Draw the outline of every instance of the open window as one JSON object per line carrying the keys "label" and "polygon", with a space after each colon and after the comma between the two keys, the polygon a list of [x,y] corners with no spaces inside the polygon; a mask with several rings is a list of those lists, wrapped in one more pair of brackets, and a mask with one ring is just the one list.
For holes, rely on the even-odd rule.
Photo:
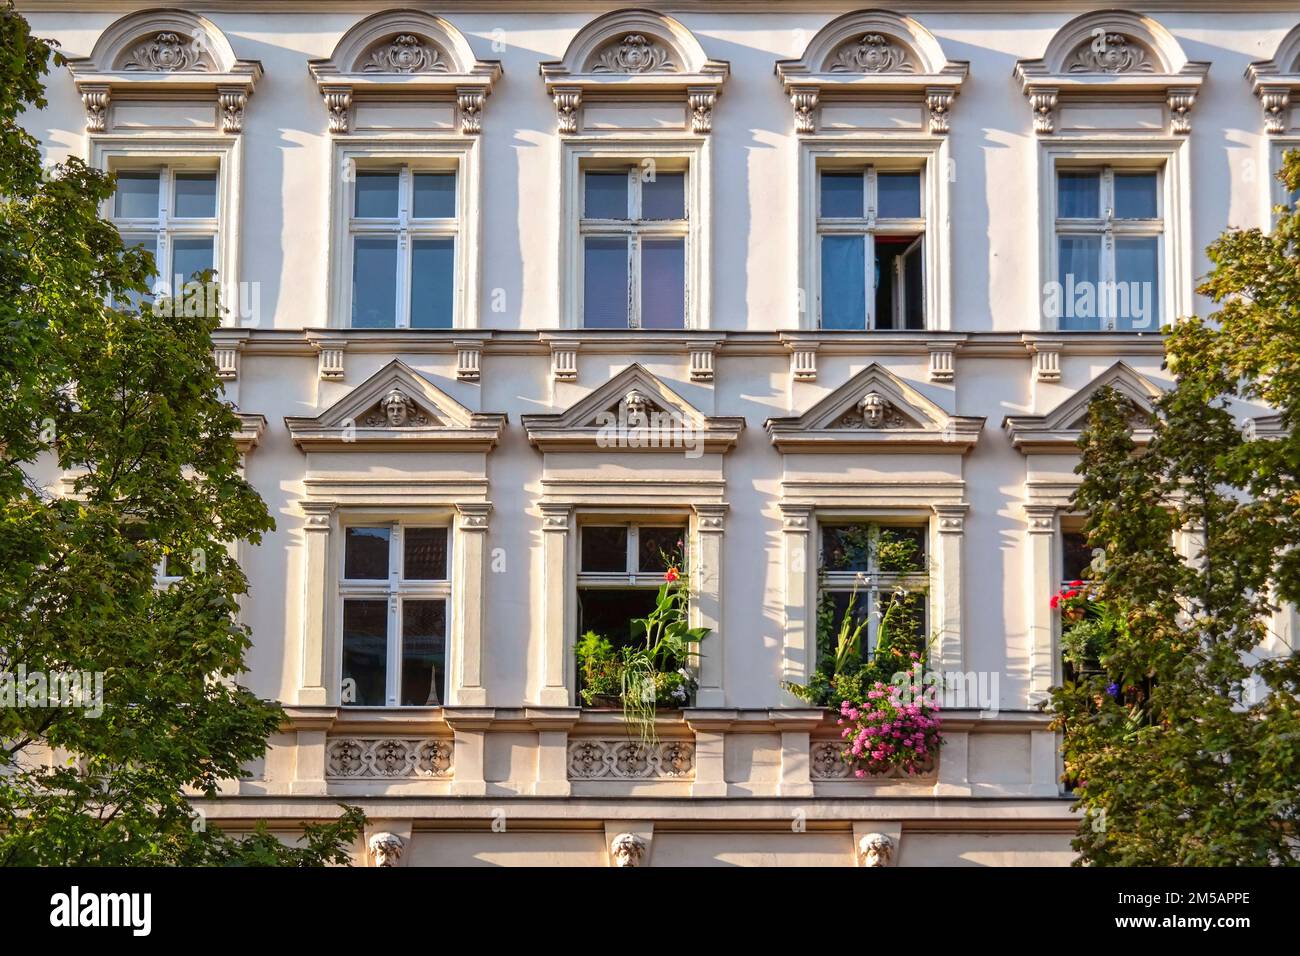
{"label": "open window", "polygon": [[885,525],[860,521],[820,524],[820,589],[818,611],[818,653],[834,652],[835,640],[847,615],[851,614],[850,631],[865,621],[857,656],[865,662],[874,653],[889,626],[900,627],[902,633],[923,641],[927,632],[927,590],[929,586],[926,526]]}

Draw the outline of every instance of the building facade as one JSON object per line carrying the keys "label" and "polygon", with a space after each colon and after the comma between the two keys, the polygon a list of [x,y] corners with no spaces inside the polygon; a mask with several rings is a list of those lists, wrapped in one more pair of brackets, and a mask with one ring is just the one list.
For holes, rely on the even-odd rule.
{"label": "building facade", "polygon": [[[1300,145],[1300,22],[1293,2],[1153,0],[1127,12],[1076,2],[913,2],[888,10],[786,0],[668,3],[653,11],[567,0],[478,3],[211,2],[160,9],[118,0],[25,0],[18,7],[70,60],[48,77],[48,108],[25,117],[52,162],[76,155],[120,175],[107,215],[156,254],[162,279],[215,268],[229,317],[214,341],[214,361],[241,418],[246,475],[269,505],[277,530],[239,554],[253,584],[241,612],[254,637],[246,683],[289,713],[263,760],[201,807],[211,822],[238,830],[261,818],[283,832],[356,803],[371,820],[357,862],[408,865],[1067,864],[1075,826],[1044,699],[1063,673],[1051,595],[1088,566],[1071,503],[1080,420],[1090,395],[1109,384],[1146,408],[1168,383],[1160,325],[1209,308],[1194,292],[1208,243],[1226,226],[1268,226],[1283,150]],[[961,690],[944,711],[945,744],[926,774],[857,779],[842,762],[835,718],[787,692],[814,672],[824,591],[882,585],[870,567],[841,582],[822,562],[843,527],[902,529],[918,546],[932,665]],[[617,710],[580,706],[574,644],[583,631],[640,607],[662,577],[654,549],[679,542],[690,558],[692,622],[706,628],[691,706],[659,713],[654,747],[632,741]]]}

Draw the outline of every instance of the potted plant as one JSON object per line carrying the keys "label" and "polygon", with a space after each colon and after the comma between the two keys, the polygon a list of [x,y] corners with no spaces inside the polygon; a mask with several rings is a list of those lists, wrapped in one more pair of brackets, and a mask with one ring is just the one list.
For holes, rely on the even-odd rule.
{"label": "potted plant", "polygon": [[583,687],[580,696],[585,704],[592,707],[619,706],[630,728],[635,729],[643,745],[656,742],[654,722],[659,708],[679,708],[690,704],[697,685],[692,659],[694,646],[712,632],[706,627],[691,627],[688,622],[689,586],[686,576],[678,566],[670,564],[657,594],[654,607],[648,616],[631,620],[632,644],[616,649],[609,640],[593,632],[586,632],[578,642],[576,650]]}

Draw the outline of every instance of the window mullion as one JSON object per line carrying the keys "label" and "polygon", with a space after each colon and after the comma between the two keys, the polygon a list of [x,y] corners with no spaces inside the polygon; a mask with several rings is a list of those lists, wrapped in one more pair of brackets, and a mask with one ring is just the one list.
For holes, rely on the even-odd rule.
{"label": "window mullion", "polygon": [[400,610],[400,585],[402,546],[402,526],[396,522],[391,525],[390,540],[388,587],[388,638],[387,642],[388,656],[386,680],[387,690],[387,702],[389,706],[397,705],[400,698],[399,682],[401,657]]}
{"label": "window mullion", "polygon": [[413,180],[410,166],[402,166],[399,176],[399,202],[397,226],[397,242],[398,250],[397,261],[395,327],[407,329],[410,325],[410,297],[413,245],[411,234],[411,211],[413,204]]}
{"label": "window mullion", "polygon": [[875,329],[878,317],[875,315],[876,287],[873,221],[869,222],[866,230],[863,234],[864,240],[864,300],[866,308],[864,320],[864,328],[868,330]]}
{"label": "window mullion", "polygon": [[639,534],[637,525],[629,525],[627,536],[626,566],[628,573],[629,584],[635,584],[637,574],[639,570]]}
{"label": "window mullion", "polygon": [[629,234],[628,249],[628,305],[629,327],[638,330],[641,326],[641,243],[639,231],[634,227]]}

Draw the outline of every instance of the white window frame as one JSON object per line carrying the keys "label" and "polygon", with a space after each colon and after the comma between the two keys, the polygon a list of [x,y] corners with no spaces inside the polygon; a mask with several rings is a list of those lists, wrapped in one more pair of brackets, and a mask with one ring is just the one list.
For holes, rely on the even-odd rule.
{"label": "white window frame", "polygon": [[1284,184],[1276,178],[1282,168],[1284,154],[1289,151],[1300,150],[1300,136],[1275,136],[1268,140],[1268,181],[1269,187],[1265,195],[1267,206],[1263,221],[1267,224],[1266,228],[1271,229],[1276,220],[1273,210],[1274,206],[1287,204],[1289,200]]}
{"label": "white window frame", "polygon": [[[1059,240],[1064,237],[1099,236],[1101,240],[1099,281],[1104,288],[1117,281],[1116,240],[1124,238],[1157,238],[1157,278],[1163,281],[1165,256],[1165,199],[1163,187],[1164,171],[1162,167],[1149,165],[1081,164],[1058,163],[1053,184],[1053,205],[1057,207],[1052,237],[1057,273],[1055,277],[1058,282],[1065,281],[1059,274]],[[1153,219],[1122,219],[1115,216],[1115,178],[1117,172],[1155,173],[1156,177],[1157,216]],[[1066,218],[1059,215],[1059,175],[1067,172],[1095,172],[1100,175],[1099,216],[1094,218]],[[1100,329],[1083,331],[1116,331],[1116,316],[1099,316]],[[1157,315],[1150,331],[1158,331],[1164,315]]]}
{"label": "white window frame", "polygon": [[1058,331],[1058,321],[1046,314],[1047,283],[1059,282],[1057,240],[1057,173],[1059,169],[1105,166],[1137,170],[1159,170],[1158,208],[1163,222],[1160,245],[1160,299],[1159,318],[1149,329],[1079,330],[1077,334],[1159,334],[1160,323],[1170,324],[1193,311],[1192,245],[1188,212],[1189,148],[1187,138],[1160,137],[1147,139],[1063,140],[1040,144],[1039,181],[1039,283],[1033,291],[1042,331]]}
{"label": "white window frame", "polygon": [[[562,201],[560,263],[561,314],[563,327],[584,332],[583,297],[584,232],[583,227],[584,171],[589,168],[646,168],[648,163],[670,172],[685,171],[685,305],[683,331],[709,328],[711,295],[710,184],[710,149],[708,137],[698,139],[653,137],[642,140],[612,141],[605,137],[572,137],[562,143]],[[631,282],[639,299],[639,276]],[[628,332],[636,331],[636,326],[629,325]]]}
{"label": "white window frame", "polygon": [[[340,525],[336,594],[339,666],[341,671],[345,640],[343,625],[346,600],[384,600],[387,605],[387,627],[385,701],[383,705],[346,704],[351,708],[364,707],[406,708],[431,705],[401,705],[402,606],[406,600],[442,600],[444,604],[444,671],[440,699],[442,706],[448,701],[453,679],[453,600],[454,530],[451,524],[435,519],[369,520],[359,516]],[[411,581],[404,577],[404,533],[410,528],[443,528],[447,531],[446,579],[433,581],[421,580]],[[348,528],[375,528],[386,527],[390,530],[387,578],[381,579],[350,579],[346,577],[346,549]]]}
{"label": "white window frame", "polygon": [[[587,238],[613,237],[626,239],[628,244],[628,329],[642,329],[641,305],[642,283],[642,239],[678,238],[683,240],[683,280],[683,324],[690,313],[690,285],[685,281],[691,254],[691,172],[688,166],[677,167],[655,163],[651,166],[617,164],[613,165],[592,163],[583,166],[580,173],[582,213],[579,222],[579,253],[582,259],[583,278],[577,289],[583,300],[578,307],[585,327],[585,250]],[[589,218],[585,211],[586,177],[589,173],[611,173],[626,170],[628,218],[622,220]],[[684,218],[673,220],[648,220],[642,218],[644,182],[659,172],[683,174]]]}
{"label": "white window frame", "polygon": [[[111,220],[129,244],[133,237],[147,234],[155,237],[156,262],[158,273],[154,286],[154,295],[173,295],[181,290],[192,277],[175,273],[173,247],[175,239],[208,238],[212,240],[214,273],[218,265],[217,256],[219,250],[221,170],[219,166],[194,160],[183,160],[154,164],[121,164],[113,172],[122,174],[155,173],[159,176],[159,200],[156,216],[144,218],[120,217],[116,215],[116,195],[110,200]],[[214,216],[190,218],[175,216],[173,208],[178,174],[209,173],[215,175]]]}
{"label": "white window frame", "polygon": [[[816,585],[817,609],[825,592],[850,593],[856,588],[859,602],[864,602],[869,614],[864,646],[859,649],[864,657],[876,649],[881,616],[876,610],[876,599],[900,585],[909,589],[925,589],[923,626],[928,640],[932,611],[931,607],[930,538],[928,526],[922,523],[883,522],[869,518],[826,518],[819,521],[817,531],[818,579]],[[824,551],[824,535],[828,529],[847,525],[861,525],[869,527],[870,548],[867,571],[828,571],[821,564]],[[892,527],[922,530],[923,550],[921,555],[927,570],[914,572],[881,572],[876,564],[875,546],[878,542],[881,529]],[[813,665],[814,671],[820,662],[814,658]]]}
{"label": "white window frame", "polygon": [[[241,137],[198,137],[178,136],[166,143],[137,134],[97,135],[91,138],[91,165],[110,172],[172,168],[183,170],[215,169],[217,173],[217,213],[212,226],[215,236],[213,264],[221,296],[223,327],[259,325],[258,295],[240,295],[239,251],[240,247],[240,175]],[[114,222],[114,197],[110,196],[102,207],[102,217]],[[159,269],[159,286],[165,278],[170,286],[170,258],[168,254],[167,270]],[[172,194],[160,189],[160,201],[167,202]],[[253,310],[242,317],[239,311],[246,305]],[[189,223],[209,220],[182,220]]]}
{"label": "white window frame", "polygon": [[[798,190],[800,233],[797,261],[793,263],[796,275],[796,327],[812,331],[821,331],[820,174],[823,169],[874,167],[882,171],[918,170],[921,174],[921,220],[893,220],[892,222],[921,224],[924,236],[923,250],[924,330],[871,329],[870,321],[866,330],[874,335],[917,335],[924,331],[938,331],[952,329],[951,291],[953,279],[949,224],[950,184],[953,177],[947,137],[909,138],[847,136],[835,133],[824,133],[800,139]],[[868,296],[868,313],[874,313],[874,290]],[[874,262],[868,259],[868,278],[874,274]],[[837,330],[834,334],[852,334]]]}
{"label": "white window frame", "polygon": [[[822,327],[822,306],[824,298],[821,282],[822,240],[828,236],[864,237],[864,275],[872,287],[864,289],[865,306],[864,331],[910,331],[901,327],[906,311],[905,292],[900,283],[899,293],[893,305],[892,328],[881,328],[876,310],[875,259],[875,236],[920,234],[904,256],[919,243],[923,278],[928,264],[924,241],[929,232],[925,217],[926,173],[924,167],[881,167],[875,164],[840,166],[828,163],[818,168],[816,228],[817,234],[816,267],[818,271],[817,301],[818,327]],[[916,172],[920,178],[920,217],[906,218],[886,218],[878,216],[878,176],[880,172]],[[864,180],[864,215],[857,217],[830,217],[823,215],[821,207],[821,176],[827,173],[860,172]],[[880,276],[880,280],[893,282],[895,277]],[[922,311],[924,316],[926,305],[923,292]]]}
{"label": "white window frame", "polygon": [[[403,167],[413,171],[456,172],[456,220],[407,220],[405,249],[399,244],[397,327],[363,330],[374,333],[390,332],[447,333],[450,329],[412,329],[402,324],[404,315],[409,324],[410,277],[409,273],[410,237],[421,238],[426,234],[455,238],[455,256],[452,330],[479,326],[479,286],[481,279],[480,214],[480,138],[461,136],[457,139],[402,140],[382,139],[352,139],[334,144],[335,158],[332,168],[332,219],[329,281],[330,327],[352,330],[353,239],[359,230],[380,229],[379,221],[362,220],[359,229],[354,218],[356,169],[379,170]],[[399,217],[410,211],[411,189],[404,185],[399,196]]]}
{"label": "white window frame", "polygon": [[[604,520],[595,519],[583,522],[578,529],[577,571],[575,588],[603,587],[624,589],[629,588],[657,589],[664,581],[664,571],[640,571],[639,566],[639,532],[641,528],[671,528],[679,531],[683,542],[682,561],[688,560],[689,526],[684,517],[681,522],[664,519],[650,519],[638,521]],[[594,572],[582,570],[583,536],[589,527],[624,527],[628,528],[625,570],[612,572]]]}

